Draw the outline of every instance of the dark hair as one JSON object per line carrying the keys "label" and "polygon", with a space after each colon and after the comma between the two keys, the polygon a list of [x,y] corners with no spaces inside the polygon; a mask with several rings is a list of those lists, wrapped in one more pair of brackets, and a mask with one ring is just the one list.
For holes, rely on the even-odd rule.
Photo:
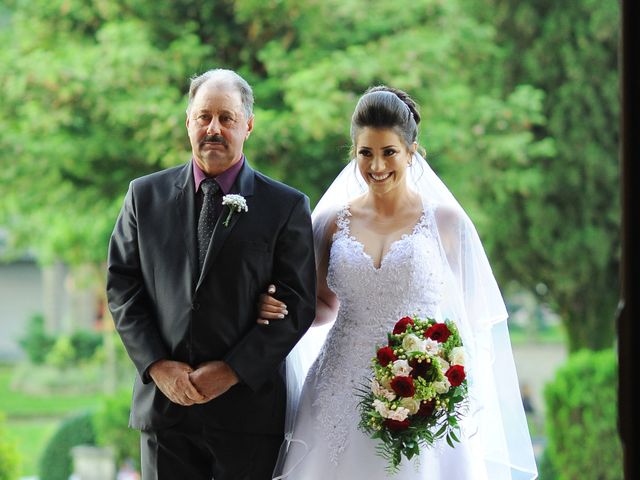
{"label": "dark hair", "polygon": [[367,127],[378,128],[389,128],[394,130],[405,142],[408,148],[417,140],[418,126],[420,118],[416,103],[407,93],[401,90],[382,85],[369,88],[359,100],[352,115],[351,128],[350,132],[353,146],[355,146],[356,136],[360,129]]}
{"label": "dark hair", "polygon": [[219,80],[222,82],[227,82],[237,89],[240,94],[243,109],[247,119],[251,118],[254,100],[252,89],[245,79],[232,70],[222,69],[212,69],[191,78],[188,101],[187,113],[199,88],[207,81],[211,79]]}

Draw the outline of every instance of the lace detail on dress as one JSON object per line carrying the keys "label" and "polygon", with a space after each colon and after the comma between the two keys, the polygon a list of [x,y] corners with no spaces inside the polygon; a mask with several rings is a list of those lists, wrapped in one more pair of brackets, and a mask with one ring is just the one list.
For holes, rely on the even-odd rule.
{"label": "lace detail on dress", "polygon": [[393,243],[377,268],[358,240],[349,234],[350,214],[348,205],[339,211],[336,219],[337,229],[331,246],[327,279],[328,285],[336,294],[340,302],[338,316],[308,377],[317,390],[313,404],[317,427],[328,442],[330,461],[337,465],[340,454],[349,442],[349,435],[358,421],[356,389],[362,385],[368,385],[369,365],[377,347],[385,342],[387,331],[403,316],[416,314],[437,317],[442,292],[444,265],[435,227],[434,207],[426,204],[423,213],[411,233],[404,235]]}
{"label": "lace detail on dress", "polygon": [[337,214],[336,221],[337,229],[333,236],[332,240],[335,241],[337,237],[344,236],[349,236],[349,229],[350,219],[351,213],[349,209],[349,205],[347,204],[339,210]]}

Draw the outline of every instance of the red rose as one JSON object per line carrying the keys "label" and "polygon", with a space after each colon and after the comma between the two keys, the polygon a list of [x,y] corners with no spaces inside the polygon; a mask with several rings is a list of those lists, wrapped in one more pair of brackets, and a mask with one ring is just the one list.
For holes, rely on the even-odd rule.
{"label": "red rose", "polygon": [[413,378],[421,377],[429,380],[432,376],[432,364],[425,361],[419,362],[415,357],[409,361],[409,365],[413,368],[410,374]]}
{"label": "red rose", "polygon": [[396,335],[403,333],[406,331],[408,325],[414,325],[414,322],[412,318],[408,317],[403,317],[396,323],[393,330],[393,334]]}
{"label": "red rose", "polygon": [[415,389],[412,377],[406,376],[395,376],[391,381],[391,387],[394,392],[398,395],[402,397],[412,397],[415,393]]}
{"label": "red rose", "polygon": [[401,431],[407,429],[410,425],[410,421],[407,419],[400,421],[389,419],[385,419],[384,424],[389,430],[394,431]]}
{"label": "red rose", "polygon": [[449,381],[451,385],[455,387],[460,385],[464,380],[466,376],[463,365],[454,365],[449,368],[445,374]]}
{"label": "red rose", "polygon": [[451,334],[451,333],[446,324],[442,323],[436,323],[427,329],[425,333],[425,337],[441,343],[445,343]]}
{"label": "red rose", "polygon": [[392,348],[387,346],[380,348],[377,352],[377,358],[379,363],[384,367],[385,367],[391,362],[398,360]]}
{"label": "red rose", "polygon": [[435,401],[436,400],[432,399],[428,401],[422,401],[420,405],[419,409],[416,415],[422,417],[429,417],[433,414],[435,407]]}

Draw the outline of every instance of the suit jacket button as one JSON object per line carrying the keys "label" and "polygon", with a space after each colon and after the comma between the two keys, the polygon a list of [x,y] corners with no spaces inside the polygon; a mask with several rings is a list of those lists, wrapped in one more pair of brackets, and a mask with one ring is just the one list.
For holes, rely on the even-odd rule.
{"label": "suit jacket button", "polygon": [[197,302],[193,302],[192,305],[192,310],[194,311],[198,311],[200,308],[200,304]]}

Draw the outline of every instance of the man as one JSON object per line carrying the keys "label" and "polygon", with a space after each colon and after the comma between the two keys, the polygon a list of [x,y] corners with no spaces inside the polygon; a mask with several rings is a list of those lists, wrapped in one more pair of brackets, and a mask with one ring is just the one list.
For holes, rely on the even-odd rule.
{"label": "man", "polygon": [[[130,426],[141,430],[142,466],[143,479],[261,480],[270,478],[283,437],[286,394],[283,375],[285,357],[313,321],[315,310],[315,267],[308,197],[251,169],[241,151],[254,126],[252,90],[245,80],[230,70],[215,69],[191,79],[186,125],[192,149],[191,162],[137,179],[131,183],[109,245],[107,293],[116,328],[138,372],[134,388]],[[272,278],[288,311],[283,321],[257,324],[256,301]]]}

